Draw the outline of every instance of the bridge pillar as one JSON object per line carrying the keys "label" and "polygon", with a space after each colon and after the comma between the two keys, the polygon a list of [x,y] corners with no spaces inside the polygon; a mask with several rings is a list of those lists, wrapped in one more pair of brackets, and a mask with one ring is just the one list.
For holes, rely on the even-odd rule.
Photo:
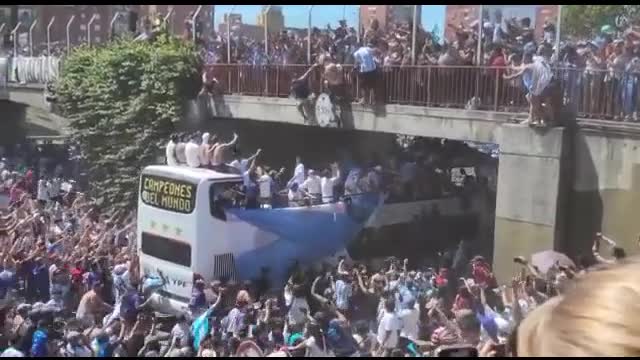
{"label": "bridge pillar", "polygon": [[566,193],[564,167],[567,147],[564,134],[565,130],[561,128],[546,129],[537,131],[525,126],[512,124],[503,124],[498,131],[497,138],[500,148],[496,208],[493,263],[496,275],[500,283],[506,282],[517,273],[518,267],[513,261],[513,257],[521,255],[528,259],[533,254],[540,251],[556,249],[560,246],[564,232],[564,197]]}

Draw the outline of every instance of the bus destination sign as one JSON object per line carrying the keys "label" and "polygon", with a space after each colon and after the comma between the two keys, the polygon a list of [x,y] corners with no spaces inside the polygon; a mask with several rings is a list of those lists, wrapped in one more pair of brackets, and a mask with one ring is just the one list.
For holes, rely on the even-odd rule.
{"label": "bus destination sign", "polygon": [[150,175],[142,175],[141,198],[145,204],[166,210],[187,214],[191,213],[194,209],[196,192],[196,185],[183,181]]}

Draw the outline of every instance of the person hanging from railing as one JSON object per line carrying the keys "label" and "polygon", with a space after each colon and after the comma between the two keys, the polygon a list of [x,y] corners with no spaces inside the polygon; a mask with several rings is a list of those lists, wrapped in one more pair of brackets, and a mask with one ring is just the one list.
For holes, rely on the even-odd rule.
{"label": "person hanging from railing", "polygon": [[376,97],[376,84],[378,80],[378,71],[379,65],[375,59],[376,49],[375,50],[376,43],[369,41],[367,45],[359,48],[354,54],[355,63],[353,68],[355,72],[357,70],[359,87],[362,89],[362,95],[359,101],[362,104],[374,104]]}
{"label": "person hanging from railing", "polygon": [[298,101],[297,108],[299,112],[303,117],[306,124],[309,121],[312,115],[311,113],[311,109],[313,102],[314,96],[309,86],[309,80],[308,82],[309,75],[321,64],[314,64],[311,68],[306,71],[302,76],[293,80],[290,87],[290,91],[294,98]]}
{"label": "person hanging from railing", "polygon": [[[553,79],[553,74],[549,65],[542,57],[527,53],[524,57],[523,65],[513,74],[504,76],[505,81],[522,76],[524,86],[527,91],[526,97],[530,105],[529,117],[522,124],[545,125],[547,119],[553,118],[553,109],[551,109],[550,94],[551,87],[549,86]],[[547,99],[547,106],[543,108],[543,102]],[[546,114],[542,113],[546,110]]]}

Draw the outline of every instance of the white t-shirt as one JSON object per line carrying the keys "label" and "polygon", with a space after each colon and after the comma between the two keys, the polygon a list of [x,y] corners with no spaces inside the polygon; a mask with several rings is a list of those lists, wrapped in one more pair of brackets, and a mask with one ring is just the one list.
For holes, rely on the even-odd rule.
{"label": "white t-shirt", "polygon": [[[398,330],[400,330],[402,325],[401,321],[395,313],[390,313],[385,311],[385,312],[380,321],[378,328],[378,332],[377,337],[378,343],[382,345],[386,349],[392,349],[396,347],[398,343]],[[383,343],[387,331],[391,331],[389,337],[386,342]]]}
{"label": "white t-shirt", "polygon": [[40,200],[48,201],[49,199],[48,188],[48,184],[46,180],[42,179],[41,178],[38,182],[37,193],[37,199]]}
{"label": "white t-shirt", "polygon": [[294,170],[294,175],[292,179],[290,180],[289,184],[296,183],[299,185],[303,184],[305,180],[305,169],[304,164],[300,163],[298,164],[297,164]]}
{"label": "white t-shirt", "polygon": [[190,330],[189,325],[183,322],[180,322],[175,324],[171,331],[171,334],[172,338],[177,338],[181,339],[181,343],[184,344],[188,339],[189,334],[190,336]]}
{"label": "white t-shirt", "polygon": [[335,176],[337,177],[330,178],[324,177],[321,179],[322,199],[324,203],[328,203],[334,200],[334,191],[335,182],[339,180],[339,176]]}
{"label": "white t-shirt", "polygon": [[192,141],[191,141],[186,144],[185,151],[187,165],[194,168],[198,168],[200,165],[200,149],[199,145]]}
{"label": "white t-shirt", "polygon": [[418,339],[419,331],[419,317],[420,313],[418,309],[414,308],[415,309],[404,309],[400,311],[398,315],[402,323],[402,329],[400,335],[414,341]]}
{"label": "white t-shirt", "polygon": [[322,344],[317,342],[314,336],[310,336],[309,338],[304,341],[306,349],[305,357],[331,357],[326,350],[326,343],[325,348],[321,348]]}
{"label": "white t-shirt", "polygon": [[209,135],[210,134],[206,133],[202,136],[203,141],[199,146],[199,153],[200,165],[205,166],[209,164],[209,158],[208,154],[209,144],[208,146],[209,139]]}
{"label": "white t-shirt", "polygon": [[301,188],[305,189],[308,193],[313,194],[321,194],[322,192],[321,179],[316,175],[311,175],[302,183]]}
{"label": "white t-shirt", "polygon": [[175,166],[179,163],[177,163],[176,152],[176,145],[177,144],[172,141],[168,141],[170,142],[166,145],[166,159],[167,165],[171,166]]}
{"label": "white t-shirt", "polygon": [[182,163],[182,164],[186,163],[186,156],[185,152],[186,148],[186,144],[184,142],[180,142],[176,144],[175,151],[176,161],[177,159],[178,163]]}
{"label": "white t-shirt", "polygon": [[287,315],[288,320],[290,324],[303,324],[306,320],[306,314],[299,309],[303,308],[307,310],[307,314],[310,310],[309,306],[305,298],[301,297],[295,297],[291,299],[291,303],[289,311]]}
{"label": "white t-shirt", "polygon": [[271,198],[271,193],[272,179],[268,174],[264,174],[258,179],[259,189],[259,197],[262,198]]}

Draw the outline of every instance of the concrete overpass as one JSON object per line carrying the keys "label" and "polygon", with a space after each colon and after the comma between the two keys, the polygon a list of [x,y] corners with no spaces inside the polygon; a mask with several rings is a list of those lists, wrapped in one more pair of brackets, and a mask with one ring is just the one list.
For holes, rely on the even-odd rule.
{"label": "concrete overpass", "polygon": [[[517,255],[525,255],[552,248],[575,254],[590,252],[592,235],[599,230],[612,237],[630,253],[638,252],[636,241],[640,226],[634,215],[640,208],[640,127],[634,124],[625,124],[602,121],[579,121],[571,126],[538,131],[525,126],[509,123],[514,114],[394,105],[388,105],[375,111],[353,104],[344,115],[343,128],[362,131],[358,137],[361,147],[384,152],[376,134],[401,134],[496,143],[501,147],[496,205],[494,266],[501,280],[508,280],[515,269],[512,258]],[[285,126],[281,125],[305,125],[297,110],[295,101],[289,99],[226,95],[220,104],[218,118],[233,119],[233,121],[214,121],[209,114],[201,116],[195,110],[187,118],[200,124],[226,124],[230,127],[240,126],[254,129],[253,139],[258,143],[271,137],[281,142],[275,130],[266,130],[266,125],[320,131],[316,126]],[[10,99],[12,103],[39,110],[25,110],[30,123],[46,125],[64,135],[65,120],[48,113],[42,97],[42,87],[11,88]],[[305,146],[314,146],[317,137],[301,130],[292,141],[297,141]],[[345,133],[336,130],[332,134]]]}
{"label": "concrete overpass", "polygon": [[[531,254],[541,250],[554,249],[575,255],[590,254],[594,232],[601,231],[614,239],[631,254],[640,252],[637,240],[640,224],[634,217],[640,208],[640,126],[635,124],[601,121],[576,120],[567,127],[538,130],[512,123],[515,114],[455,109],[443,109],[398,105],[388,105],[375,111],[354,104],[344,114],[343,127],[355,130],[496,143],[500,148],[495,228],[494,265],[500,279],[506,281],[516,268],[512,261],[514,256]],[[296,109],[296,102],[289,99],[226,95],[218,110],[223,118],[250,119],[266,122],[303,125],[304,121]]]}

